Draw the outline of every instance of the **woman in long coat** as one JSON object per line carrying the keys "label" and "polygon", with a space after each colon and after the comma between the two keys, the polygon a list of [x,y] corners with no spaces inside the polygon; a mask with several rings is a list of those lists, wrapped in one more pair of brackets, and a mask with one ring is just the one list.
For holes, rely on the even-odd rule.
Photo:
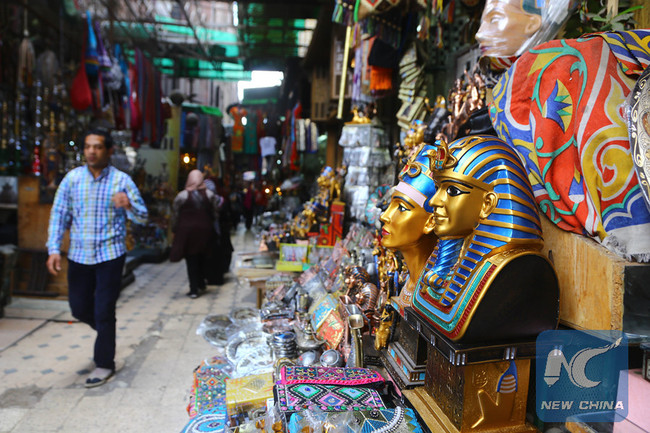
{"label": "woman in long coat", "polygon": [[207,260],[216,237],[215,224],[219,217],[219,206],[218,197],[205,187],[203,174],[198,170],[193,170],[189,173],[184,190],[177,195],[173,202],[172,223],[172,229],[174,233],[174,238],[170,254],[170,261],[175,262],[185,258],[187,268],[190,290],[187,295],[192,298],[197,298],[206,287],[207,267]]}

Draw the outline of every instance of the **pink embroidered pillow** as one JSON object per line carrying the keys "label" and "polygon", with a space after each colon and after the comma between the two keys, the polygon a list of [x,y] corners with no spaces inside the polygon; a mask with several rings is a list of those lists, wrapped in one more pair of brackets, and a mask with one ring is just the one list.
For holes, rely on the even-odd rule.
{"label": "pink embroidered pillow", "polygon": [[278,383],[284,385],[300,384],[305,383],[311,384],[351,386],[362,385],[379,385],[384,382],[384,378],[377,372],[373,370],[365,368],[323,367],[321,366],[294,366],[282,366],[280,379]]}

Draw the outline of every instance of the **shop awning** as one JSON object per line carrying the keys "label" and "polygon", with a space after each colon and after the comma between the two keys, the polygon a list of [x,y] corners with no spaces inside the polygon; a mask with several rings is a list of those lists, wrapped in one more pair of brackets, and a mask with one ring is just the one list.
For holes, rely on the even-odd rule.
{"label": "shop awning", "polygon": [[220,117],[223,117],[221,110],[217,107],[188,103],[183,103],[182,106],[183,111],[187,111],[204,114]]}

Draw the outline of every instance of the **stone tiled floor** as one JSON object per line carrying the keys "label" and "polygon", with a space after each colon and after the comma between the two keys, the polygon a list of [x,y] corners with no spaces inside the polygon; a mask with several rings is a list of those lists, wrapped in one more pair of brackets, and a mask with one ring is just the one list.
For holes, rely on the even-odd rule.
{"label": "stone tiled floor", "polygon": [[[70,316],[66,302],[15,298],[0,321],[0,331],[5,339],[0,339],[0,433],[98,432],[180,432],[188,420],[186,409],[194,369],[202,360],[215,354],[215,349],[195,331],[206,315],[227,313],[234,307],[255,306],[256,294],[250,290],[243,290],[232,274],[228,274],[226,283],[218,287],[209,287],[206,294],[195,300],[185,297],[188,287],[184,262],[165,264],[145,264],[135,269],[136,281],[123,290],[117,309],[117,354],[118,374],[105,385],[94,389],[85,389],[84,384],[87,375],[94,367],[91,356],[95,333],[87,325],[77,322]],[[241,228],[232,238],[236,251],[250,251],[255,249],[253,235]]]}

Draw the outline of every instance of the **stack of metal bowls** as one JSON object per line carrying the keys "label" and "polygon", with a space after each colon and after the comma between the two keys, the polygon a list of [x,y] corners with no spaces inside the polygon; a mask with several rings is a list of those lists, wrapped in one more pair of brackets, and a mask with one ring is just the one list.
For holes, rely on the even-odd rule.
{"label": "stack of metal bowls", "polygon": [[285,331],[283,332],[277,332],[272,335],[269,343],[272,349],[275,359],[285,358],[294,359],[298,357],[296,334],[291,331]]}

